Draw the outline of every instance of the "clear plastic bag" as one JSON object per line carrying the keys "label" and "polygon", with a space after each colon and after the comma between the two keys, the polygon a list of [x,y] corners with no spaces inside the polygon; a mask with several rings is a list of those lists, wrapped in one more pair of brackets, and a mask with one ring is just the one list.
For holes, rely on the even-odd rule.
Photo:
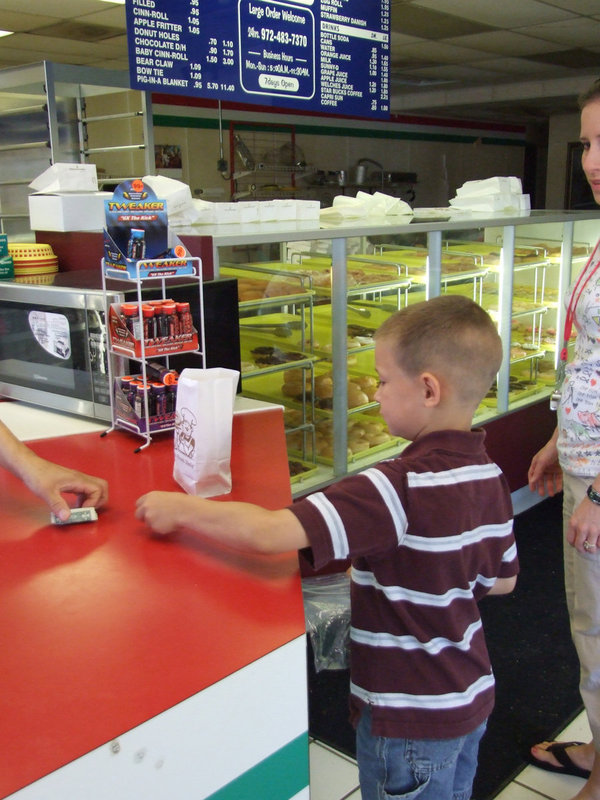
{"label": "clear plastic bag", "polygon": [[328,575],[304,578],[302,582],[306,628],[309,635],[313,651],[315,670],[341,670],[349,667],[350,599],[350,578],[346,572]]}

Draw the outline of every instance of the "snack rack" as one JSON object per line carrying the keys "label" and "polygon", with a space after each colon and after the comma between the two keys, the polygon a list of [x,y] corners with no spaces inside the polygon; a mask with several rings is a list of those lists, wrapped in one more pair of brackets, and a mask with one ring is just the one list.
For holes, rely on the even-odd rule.
{"label": "snack rack", "polygon": [[[118,428],[126,429],[142,437],[145,441],[133,452],[139,452],[150,444],[154,433],[170,430],[175,428],[175,406],[167,413],[151,414],[149,391],[142,391],[140,401],[132,407],[121,386],[122,375],[115,375],[115,365],[125,357],[140,363],[139,381],[143,387],[149,387],[148,362],[150,358],[164,360],[165,370],[169,370],[169,357],[185,353],[194,353],[198,355],[199,363],[198,368],[206,368],[202,269],[200,258],[186,257],[185,262],[187,267],[193,266],[193,275],[173,269],[173,259],[142,259],[135,262],[135,276],[123,270],[112,268],[102,258],[102,281],[105,304],[107,339],[108,371],[111,390],[111,427],[104,432],[103,436]],[[168,301],[168,290],[169,282],[183,277],[197,283],[200,313],[190,335],[176,334],[172,336],[147,338],[143,329],[144,290],[148,288],[159,288],[162,302]],[[140,337],[133,338],[118,308],[108,302],[107,279],[128,280],[135,283],[136,290]]]}

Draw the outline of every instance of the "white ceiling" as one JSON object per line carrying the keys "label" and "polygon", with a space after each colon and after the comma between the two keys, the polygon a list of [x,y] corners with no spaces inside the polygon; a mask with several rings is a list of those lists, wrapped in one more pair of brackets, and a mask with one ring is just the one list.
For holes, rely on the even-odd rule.
{"label": "white ceiling", "polygon": [[[392,112],[525,122],[543,120],[551,113],[575,110],[575,96],[600,74],[600,0],[392,0]],[[98,0],[0,0],[0,29],[12,30],[15,34],[0,39],[0,69],[44,60],[128,71],[125,8]]]}
{"label": "white ceiling", "polygon": [[523,122],[545,120],[552,113],[576,111],[576,96],[600,75],[600,0],[392,0],[392,108],[397,113],[417,112]]}

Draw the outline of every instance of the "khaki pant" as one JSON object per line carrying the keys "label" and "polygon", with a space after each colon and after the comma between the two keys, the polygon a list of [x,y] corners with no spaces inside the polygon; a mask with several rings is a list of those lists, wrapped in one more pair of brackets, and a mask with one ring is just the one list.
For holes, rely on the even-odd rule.
{"label": "khaki pant", "polygon": [[563,517],[565,588],[573,641],[576,648],[580,664],[580,692],[585,707],[593,737],[596,751],[600,751],[600,549],[592,553],[580,553],[566,542],[566,532],[569,520],[574,510],[584,497],[591,478],[577,477],[564,473]]}

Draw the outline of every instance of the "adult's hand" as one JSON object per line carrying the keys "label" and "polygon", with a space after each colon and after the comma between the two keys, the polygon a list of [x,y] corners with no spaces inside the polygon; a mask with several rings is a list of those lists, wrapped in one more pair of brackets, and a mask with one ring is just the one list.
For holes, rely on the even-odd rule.
{"label": "adult's hand", "polygon": [[528,482],[530,490],[537,493],[541,496],[547,495],[552,497],[563,489],[563,478],[558,459],[557,440],[558,433],[556,430],[553,436],[533,457],[528,473]]}
{"label": "adult's hand", "polygon": [[70,517],[70,507],[63,494],[72,494],[76,496],[75,507],[101,507],[108,501],[108,482],[102,478],[91,476],[77,470],[64,467],[34,456],[33,458],[27,461],[26,469],[22,473],[22,478],[25,484],[37,495],[47,503],[53,513],[64,522]]}

